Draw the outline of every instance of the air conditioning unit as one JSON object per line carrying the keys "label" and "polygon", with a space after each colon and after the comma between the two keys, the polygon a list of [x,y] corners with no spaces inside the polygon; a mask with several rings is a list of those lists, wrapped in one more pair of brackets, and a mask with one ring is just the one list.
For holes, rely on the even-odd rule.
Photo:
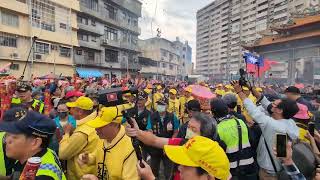
{"label": "air conditioning unit", "polygon": [[51,45],[51,50],[58,50],[58,45]]}
{"label": "air conditioning unit", "polygon": [[35,54],[35,60],[42,60],[42,55],[38,54]]}
{"label": "air conditioning unit", "polygon": [[14,53],[10,54],[11,58],[17,59],[20,58],[18,53]]}
{"label": "air conditioning unit", "polygon": [[106,39],[103,39],[103,43],[108,44],[108,41],[110,40]]}

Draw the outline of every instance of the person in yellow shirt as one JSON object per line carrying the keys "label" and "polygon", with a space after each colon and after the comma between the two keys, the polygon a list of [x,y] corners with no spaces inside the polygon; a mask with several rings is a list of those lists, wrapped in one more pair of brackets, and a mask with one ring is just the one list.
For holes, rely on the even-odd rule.
{"label": "person in yellow shirt", "polygon": [[169,94],[169,105],[167,111],[170,113],[174,113],[178,118],[180,114],[179,113],[179,109],[180,103],[178,98],[177,100],[176,94],[177,96],[177,91],[174,89],[170,89]]}
{"label": "person in yellow shirt", "polygon": [[136,167],[138,160],[132,144],[131,138],[125,134],[125,128],[121,124],[122,117],[121,113],[117,107],[103,107],[99,112],[99,114],[96,119],[88,123],[89,126],[96,129],[98,135],[101,139],[97,145],[96,148],[97,151],[93,153],[84,153],[79,156],[78,161],[80,165],[91,164],[95,164],[96,169],[96,173],[92,174],[85,175],[81,178],[84,180],[99,179],[106,180],[104,179],[113,180],[140,180]]}
{"label": "person in yellow shirt", "polygon": [[77,162],[79,154],[86,152],[91,153],[95,151],[99,140],[99,138],[96,133],[95,129],[87,125],[88,122],[92,120],[96,117],[96,111],[93,112],[93,101],[89,98],[83,96],[78,98],[75,102],[70,102],[66,104],[70,109],[71,107],[70,112],[77,121],[77,126],[73,133],[71,133],[72,129],[72,125],[70,124],[66,125],[64,131],[65,133],[59,145],[59,158],[62,160],[67,160],[67,180],[79,180],[84,174],[93,173],[95,172],[95,165],[85,165],[80,167]]}
{"label": "person in yellow shirt", "polygon": [[222,84],[218,84],[215,91],[215,94],[221,97],[224,96],[225,92],[223,88],[223,85]]}
{"label": "person in yellow shirt", "polygon": [[190,101],[194,99],[192,95],[192,89],[189,87],[188,87],[183,90],[183,95],[184,96],[180,97],[179,101],[180,105],[180,118],[182,122],[180,123],[183,124],[187,121],[188,117],[188,114],[184,111],[186,111],[186,104]]}
{"label": "person in yellow shirt", "polygon": [[225,94],[223,95],[228,94],[232,94],[233,93],[234,95],[234,90],[233,86],[232,86],[228,84],[228,85],[225,86]]}

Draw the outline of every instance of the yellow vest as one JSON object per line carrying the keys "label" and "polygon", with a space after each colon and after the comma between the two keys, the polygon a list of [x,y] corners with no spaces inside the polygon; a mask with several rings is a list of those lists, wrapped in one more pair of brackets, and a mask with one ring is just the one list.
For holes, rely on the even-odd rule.
{"label": "yellow vest", "polygon": [[170,113],[175,113],[178,118],[180,116],[179,112],[180,102],[179,104],[179,99],[174,99],[176,100],[169,99],[169,103],[168,110],[166,110]]}
{"label": "yellow vest", "polygon": [[[67,163],[67,179],[70,180],[77,180],[81,179],[82,176],[86,174],[91,174],[95,172],[95,166],[93,165],[84,165],[80,167],[78,163],[78,155],[77,155],[68,160]],[[74,133],[83,133],[87,135],[88,139],[88,141],[87,146],[84,147],[79,154],[84,153],[92,153],[96,151],[98,142],[99,142],[99,137],[98,137],[94,128],[90,127],[85,123],[85,124],[80,125],[75,129]]]}
{"label": "yellow vest", "polygon": [[[125,130],[122,125],[118,134],[110,144],[103,140],[100,140],[98,145],[96,149],[97,149],[96,156],[96,170],[97,170],[96,174],[100,180],[102,173],[102,166],[104,163],[105,170],[104,180],[140,180],[136,167],[137,162],[137,158],[132,144],[131,138],[125,135]],[[105,161],[104,158],[104,152],[106,152]]]}
{"label": "yellow vest", "polygon": [[55,152],[49,149],[47,149],[47,151],[41,158],[41,163],[36,175],[36,176],[40,176],[43,175],[52,177],[55,180],[66,180],[66,178],[61,167],[60,162],[57,162],[60,164],[57,164],[56,159],[57,161],[58,157],[55,153]]}
{"label": "yellow vest", "polygon": [[3,139],[5,135],[5,132],[0,132],[0,176],[6,176],[6,169],[5,160],[3,148]]}

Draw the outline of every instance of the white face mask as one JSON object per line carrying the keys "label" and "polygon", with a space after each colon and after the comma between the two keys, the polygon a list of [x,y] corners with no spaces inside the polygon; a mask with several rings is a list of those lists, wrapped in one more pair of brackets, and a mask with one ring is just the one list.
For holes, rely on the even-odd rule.
{"label": "white face mask", "polygon": [[193,132],[190,128],[187,128],[185,139],[190,139],[196,136],[197,136],[197,134]]}
{"label": "white face mask", "polygon": [[160,113],[165,112],[166,108],[166,107],[162,105],[158,105],[157,107],[157,111]]}

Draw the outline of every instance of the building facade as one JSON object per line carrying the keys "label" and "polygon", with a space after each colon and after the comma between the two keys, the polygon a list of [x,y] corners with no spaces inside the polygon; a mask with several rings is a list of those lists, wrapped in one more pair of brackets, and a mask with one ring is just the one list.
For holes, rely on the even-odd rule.
{"label": "building facade", "polygon": [[251,43],[260,38],[265,34],[270,33],[266,30],[272,25],[279,25],[287,22],[291,12],[302,11],[307,7],[311,7],[318,4],[318,1],[314,0],[230,0],[216,0],[198,11],[197,14],[197,42],[196,67],[197,73],[216,79],[227,79],[234,74],[237,74],[239,68],[244,66],[243,62],[242,53],[243,49],[240,45]]}
{"label": "building facade", "polygon": [[[17,77],[21,76],[27,60],[28,60],[24,76],[27,80],[33,76],[43,76],[51,73],[60,74],[66,76],[70,76],[74,73],[73,66],[73,47],[78,46],[77,33],[77,26],[76,15],[79,10],[79,1],[75,0],[0,0],[0,68],[11,63],[9,73]],[[33,49],[31,46],[34,40]],[[28,57],[30,51],[30,56]]]}
{"label": "building facade", "polygon": [[266,81],[273,82],[277,82],[293,84],[296,82],[302,82],[311,84],[316,83],[320,83],[320,14],[311,16],[302,14],[302,16],[292,19],[291,23],[286,25],[271,28],[271,30],[277,32],[277,35],[265,36],[254,44],[252,45],[245,46],[246,49],[257,52],[260,55],[267,59],[278,61],[278,64],[272,66],[268,73],[265,77]]}
{"label": "building facade", "polygon": [[141,57],[139,58],[139,62],[142,66],[141,72],[143,76],[152,78],[160,80],[181,80],[185,78],[188,74],[187,70],[187,63],[188,61],[187,56],[193,56],[187,53],[192,53],[192,50],[188,43],[183,43],[176,39],[176,41],[172,42],[166,39],[155,37],[157,38],[152,38],[144,40],[140,40],[139,44],[141,52]]}
{"label": "building facade", "polygon": [[79,29],[78,34],[79,47],[75,48],[74,53],[74,61],[76,65],[78,73],[87,70],[100,72],[107,77],[111,77],[111,75],[116,75],[119,77],[127,74],[127,72],[134,74],[140,69],[138,62],[138,37],[141,32],[138,22],[139,17],[141,17],[141,3],[137,0],[80,0],[80,11],[77,15],[77,20]]}
{"label": "building facade", "polygon": [[181,77],[184,78],[187,76],[192,74],[192,49],[188,42],[189,41],[185,41],[184,43],[180,41],[179,37],[176,37],[176,41],[173,42],[179,53],[180,58],[181,60],[180,64],[181,70]]}

